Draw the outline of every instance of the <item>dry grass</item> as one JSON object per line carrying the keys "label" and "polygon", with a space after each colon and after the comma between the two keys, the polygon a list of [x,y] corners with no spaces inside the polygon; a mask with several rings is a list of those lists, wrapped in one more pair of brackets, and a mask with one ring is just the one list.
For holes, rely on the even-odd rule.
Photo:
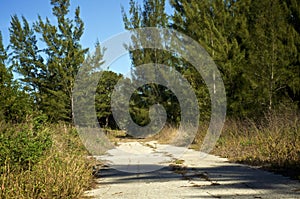
{"label": "dry grass", "polygon": [[267,114],[264,119],[259,122],[255,122],[250,120],[243,121],[229,120],[226,123],[223,131],[213,152],[214,154],[229,158],[232,161],[253,165],[284,174],[296,179],[300,179],[300,130],[299,115],[292,113],[287,113],[283,114]]}
{"label": "dry grass", "polygon": [[63,124],[50,126],[52,138],[53,142],[51,148],[47,150],[39,162],[33,165],[28,169],[23,169],[17,166],[13,165],[7,160],[2,167],[0,181],[1,185],[0,190],[0,198],[20,198],[18,199],[27,198],[80,198],[85,190],[91,185],[92,179],[92,160],[87,160],[87,153],[81,143],[75,131],[71,126],[67,126]]}
{"label": "dry grass", "polygon": [[[254,121],[250,119],[243,120],[229,119],[226,121],[221,135],[212,153],[219,156],[229,158],[229,161],[243,163],[256,166],[279,173],[289,176],[295,179],[300,179],[300,118],[299,113],[287,111],[283,113],[274,113],[266,114],[265,117],[258,121]],[[157,140],[159,143],[168,144],[172,143],[172,139],[177,134],[177,129],[169,126],[164,128],[161,132],[150,138],[153,140]],[[190,147],[194,149],[199,150],[202,142],[207,132],[208,124],[204,122],[200,125],[196,136]]]}
{"label": "dry grass", "polygon": [[148,138],[148,140],[156,140],[161,144],[170,144],[175,136],[177,135],[177,130],[179,129],[175,128],[171,127],[173,126],[165,126],[160,132]]}

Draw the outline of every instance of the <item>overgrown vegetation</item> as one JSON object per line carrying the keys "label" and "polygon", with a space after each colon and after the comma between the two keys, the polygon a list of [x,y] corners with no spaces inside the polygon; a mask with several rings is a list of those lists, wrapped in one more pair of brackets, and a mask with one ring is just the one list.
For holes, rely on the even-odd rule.
{"label": "overgrown vegetation", "polygon": [[[216,63],[221,74],[226,88],[228,117],[224,131],[217,144],[214,153],[238,162],[262,166],[269,169],[287,172],[291,177],[299,178],[300,153],[299,132],[300,54],[299,3],[295,0],[277,0],[271,1],[249,0],[215,0],[209,1],[187,0],[170,0],[170,5],[173,9],[171,14],[165,12],[166,0],[144,0],[142,6],[135,0],[131,0],[129,12],[122,11],[125,29],[130,30],[142,27],[172,28],[185,34],[201,44]],[[86,89],[80,99],[75,99],[72,94],[76,75],[81,67],[86,67],[89,75],[94,78],[100,73],[99,67],[104,63],[103,56],[105,50],[96,42],[94,54],[88,53],[88,49],[81,46],[81,38],[84,32],[84,23],[80,16],[80,7],[74,9],[74,15],[70,14],[70,0],[51,0],[52,13],[56,21],[54,25],[49,18],[43,19],[39,17],[34,23],[29,23],[25,16],[12,15],[9,31],[10,35],[8,47],[3,45],[0,31],[0,125],[0,198],[78,198],[88,186],[92,171],[86,152],[80,141],[74,128],[74,100],[85,100],[90,91]],[[112,115],[110,98],[115,85],[121,78],[125,84],[120,89],[125,91],[133,81],[142,82],[145,71],[138,69],[139,65],[147,63],[170,65],[170,70],[177,70],[192,86],[199,102],[201,126],[192,146],[199,146],[206,132],[211,109],[208,89],[201,76],[190,63],[173,53],[158,49],[146,49],[138,42],[139,50],[130,51],[132,62],[131,79],[112,72],[104,72],[96,90],[95,105],[98,122],[102,127],[112,130],[114,142],[130,137],[126,133],[115,131],[118,127]],[[152,105],[159,103],[165,108],[167,115],[167,124],[163,131],[152,137],[166,143],[173,138],[181,118],[180,104],[174,93],[167,87],[153,83],[148,83],[138,88],[131,96],[129,112],[134,122],[145,127],[150,121],[149,110]],[[18,73],[19,79],[13,79],[13,72]],[[162,36],[161,42],[171,42]],[[91,125],[95,126],[96,120],[92,120]],[[124,118],[124,123],[128,123],[128,118]]]}
{"label": "overgrown vegetation", "polygon": [[215,154],[226,157],[235,162],[244,163],[260,167],[292,177],[292,178],[300,180],[300,129],[299,114],[294,112],[276,113],[266,114],[263,120],[259,121],[254,121],[250,119],[246,120],[228,120],[213,152]]}
{"label": "overgrown vegetation", "polygon": [[[255,166],[286,175],[294,179],[300,180],[300,121],[299,123],[300,114],[293,111],[286,111],[283,113],[279,113],[273,112],[265,115],[263,119],[256,121],[252,119],[239,120],[237,119],[228,119],[225,124],[222,134],[218,140],[214,149],[211,153],[223,157],[228,158],[231,162],[243,163]],[[159,134],[149,138],[157,140],[161,143],[166,144],[172,142],[172,138],[176,135],[178,129],[168,126],[163,129]],[[190,147],[196,150],[200,150],[203,139],[207,133],[208,123],[202,123],[199,128],[195,138]]]}
{"label": "overgrown vegetation", "polygon": [[65,124],[44,124],[40,126],[31,121],[30,123],[10,126],[2,123],[0,131],[1,135],[0,161],[1,159],[0,170],[1,174],[0,181],[0,198],[77,198],[81,197],[84,191],[91,185],[93,160],[87,158],[87,153],[78,136],[75,129],[69,125]]}

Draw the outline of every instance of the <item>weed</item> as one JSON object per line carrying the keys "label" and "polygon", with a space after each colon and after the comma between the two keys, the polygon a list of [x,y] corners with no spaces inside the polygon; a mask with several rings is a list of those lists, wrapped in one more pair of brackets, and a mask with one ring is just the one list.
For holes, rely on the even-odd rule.
{"label": "weed", "polygon": [[184,162],[184,160],[178,159],[177,159],[173,162],[176,164],[183,164]]}
{"label": "weed", "polygon": [[215,154],[228,158],[232,161],[242,163],[258,166],[266,169],[284,174],[296,179],[300,179],[300,130],[299,115],[288,113],[283,114],[273,113],[272,114],[268,114],[259,122],[251,120],[240,121],[236,120],[230,120],[226,121],[223,132],[213,152]]}
{"label": "weed", "polygon": [[[79,198],[88,187],[90,186],[92,177],[92,168],[93,160],[87,158],[87,153],[81,143],[74,128],[64,124],[56,124],[58,125],[40,126],[34,133],[37,135],[42,134],[51,135],[51,146],[47,144],[46,147],[35,147],[34,150],[27,147],[22,149],[18,146],[21,142],[23,147],[27,141],[26,139],[18,139],[9,143],[12,150],[19,151],[25,157],[29,157],[30,160],[36,160],[28,162],[29,168],[19,164],[20,161],[12,161],[16,155],[6,153],[6,156],[4,160],[1,164],[0,191],[0,198]],[[12,128],[2,126],[2,133],[6,129],[14,135],[19,136],[19,132],[28,132],[28,128],[23,125]],[[1,155],[5,148],[1,142]],[[35,138],[33,141],[39,140],[36,145],[40,144],[40,139]]]}

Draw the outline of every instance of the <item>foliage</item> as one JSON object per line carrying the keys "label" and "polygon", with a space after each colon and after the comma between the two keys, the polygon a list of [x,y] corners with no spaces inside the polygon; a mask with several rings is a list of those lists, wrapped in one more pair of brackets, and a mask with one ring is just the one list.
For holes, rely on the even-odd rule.
{"label": "foliage", "polygon": [[294,2],[276,0],[271,2],[251,0],[241,1],[226,0],[226,1],[219,0],[209,1],[172,0],[171,4],[175,11],[172,17],[172,27],[186,34],[196,40],[207,50],[218,66],[221,72],[226,89],[228,100],[228,114],[235,117],[261,117],[265,111],[277,109],[283,104],[299,104],[298,94],[300,90],[293,85],[299,84],[299,47],[299,32],[294,25],[300,14],[294,9],[299,8],[298,4]]}
{"label": "foliage", "polygon": [[[149,115],[148,113],[151,106],[155,104],[161,104],[165,109],[167,113],[167,123],[177,124],[180,119],[180,109],[178,101],[176,97],[169,88],[159,85],[156,83],[149,83],[139,88],[133,95],[131,99],[131,104],[130,113],[136,123],[142,126],[147,125],[150,121]],[[143,64],[152,64],[156,71],[160,68],[159,64],[170,66],[174,65],[176,58],[172,57],[171,53],[160,49],[167,39],[163,35],[162,37],[158,31],[154,38],[142,38],[142,40],[149,41],[155,40],[157,44],[161,46],[157,46],[157,49],[148,49],[144,47],[144,41],[137,40],[144,36],[137,33],[135,35],[133,41],[138,41],[133,44],[136,49],[132,50],[132,46],[128,47],[132,61],[132,82],[144,82],[151,73],[147,73],[144,68],[138,67]],[[151,27],[166,28],[168,25],[168,17],[165,12],[165,0],[148,0],[143,2],[143,8],[133,0],[131,0],[129,13],[127,14],[124,9],[122,10],[124,23],[126,29],[129,30],[142,27]],[[154,80],[165,78],[154,73],[151,77]],[[174,64],[170,62],[174,60]]]}
{"label": "foliage", "polygon": [[103,54],[105,49],[101,48],[100,43],[97,41],[95,45],[95,50],[92,54],[89,51],[77,75],[76,81],[73,89],[72,100],[74,106],[73,111],[74,116],[75,114],[75,118],[74,124],[82,126],[88,126],[93,127],[97,126],[97,121],[92,114],[95,110],[95,98],[97,86],[97,83],[100,79],[103,68],[101,68],[102,64],[104,63],[103,58]]}
{"label": "foliage", "polygon": [[0,121],[12,122],[16,123],[25,121],[28,115],[32,114],[32,100],[26,92],[19,89],[20,87],[17,81],[13,80],[13,77],[12,73],[11,68],[7,67],[8,56],[7,51],[4,46],[2,42],[2,36],[0,31],[0,92],[1,90],[0,97]]}
{"label": "foliage", "polygon": [[111,96],[115,86],[122,77],[123,79],[123,75],[119,74],[119,75],[111,71],[103,71],[97,87],[95,99],[95,107],[97,114],[97,118],[99,122],[100,126],[104,127],[105,128],[111,127],[112,128],[116,128],[116,125],[114,121],[111,109]]}
{"label": "foliage", "polygon": [[45,151],[51,146],[51,141],[50,137],[49,130],[46,126],[41,127],[38,123],[34,124],[37,121],[33,121],[31,125],[11,125],[3,123],[1,125],[1,129],[0,140],[1,144],[0,149],[1,153],[0,158],[0,165],[2,166],[8,162],[12,165],[19,166],[24,169],[27,169],[39,161],[39,159],[43,156]]}
{"label": "foliage", "polygon": [[[88,110],[77,110],[88,121],[91,110],[95,107],[98,121],[92,121],[92,127],[98,122],[102,127],[114,129],[118,128],[112,116],[110,98],[116,83],[121,79],[124,83],[118,88],[126,92],[132,82],[143,82],[147,72],[138,67],[142,64],[152,63],[156,70],[161,64],[170,66],[170,70],[176,69],[191,85],[195,91],[201,111],[201,127],[193,143],[199,146],[206,132],[207,120],[210,116],[210,102],[208,90],[202,78],[191,64],[172,53],[163,50],[143,48],[143,42],[138,42],[139,34],[134,35],[136,51],[129,47],[132,64],[131,79],[115,73],[101,70],[105,51],[97,41],[94,54],[86,54],[89,50],[82,47],[80,42],[84,29],[84,23],[80,17],[80,8],[76,8],[73,17],[69,13],[70,0],[51,0],[52,13],[56,20],[54,24],[48,18],[44,19],[40,17],[31,25],[24,16],[12,15],[10,29],[10,44],[6,48],[2,42],[2,36],[0,31],[0,181],[0,198],[78,198],[88,186],[91,175],[90,162],[86,160],[87,153],[80,141],[74,128],[59,121],[74,122],[74,107],[74,102],[96,103],[87,107]],[[282,170],[299,170],[299,147],[300,63],[300,19],[299,4],[297,0],[278,0],[270,1],[248,0],[170,0],[174,12],[167,16],[165,10],[166,0],[144,0],[141,6],[134,0],[129,0],[130,7],[128,13],[122,8],[124,25],[127,30],[144,27],[172,28],[189,36],[201,44],[212,57],[221,73],[226,89],[228,105],[228,114],[231,119],[226,122],[225,130],[218,142],[214,153],[227,157],[234,161],[263,166],[267,168]],[[172,127],[180,124],[180,105],[174,93],[166,87],[153,83],[146,83],[132,94],[129,104],[131,117],[138,125],[145,126],[150,122],[149,111],[151,106],[158,103],[165,107],[167,114],[167,124],[161,132],[152,137],[166,143],[175,136],[176,130]],[[84,67],[78,85],[83,88],[80,99],[73,96],[74,82],[80,67]],[[158,33],[155,39],[171,48],[173,44],[169,40]],[[95,81],[100,74],[101,78],[95,90],[91,90],[87,85]],[[18,80],[13,79],[13,71],[19,73]],[[87,97],[96,94],[92,101]],[[154,74],[153,79],[163,78]],[[154,38],[143,38],[148,42]],[[59,124],[48,124],[48,120]],[[128,118],[124,118],[123,123],[127,123]]]}
{"label": "foliage", "polygon": [[[80,9],[76,8],[74,20],[68,19],[69,7],[70,5],[69,0],[51,0],[53,14],[57,20],[57,25],[52,25],[47,17],[44,22],[40,16],[32,28],[24,16],[21,23],[19,19],[15,14],[12,18],[10,30],[10,47],[12,50],[12,65],[16,71],[22,76],[21,80],[24,90],[29,92],[34,98],[39,110],[41,110],[46,114],[50,120],[57,121],[61,120],[72,121],[72,111],[73,107],[72,98],[72,91],[74,84],[75,76],[84,60],[84,56],[87,50],[82,48],[79,42],[83,32],[84,24],[80,17]],[[45,47],[44,49],[39,49],[37,37],[40,34]]]}
{"label": "foliage", "polygon": [[[240,1],[226,0],[201,1],[191,0],[173,0],[169,2],[175,11],[168,17],[164,10],[166,1],[144,0],[142,8],[136,1],[131,0],[128,14],[123,10],[123,20],[126,29],[130,30],[141,27],[171,27],[189,36],[200,43],[212,57],[219,69],[226,89],[228,105],[228,115],[235,117],[261,117],[267,110],[275,110],[282,106],[296,105],[299,110],[299,85],[300,81],[299,60],[299,29],[294,25],[299,18],[298,5],[295,1],[281,1],[265,2],[253,0]],[[208,90],[202,78],[189,63],[169,53],[156,49],[141,49],[130,52],[133,65],[133,79],[142,81],[145,71],[139,71],[139,65],[147,63],[164,64],[174,67],[186,78],[195,90],[201,110],[201,118],[208,118],[210,114],[210,102]],[[148,107],[155,103],[173,99],[172,93],[154,84],[146,86],[138,93],[143,93],[136,101],[136,108],[130,111],[136,114],[140,125],[149,122],[147,115]],[[135,35],[135,47],[143,48],[143,42],[138,42],[139,35]],[[180,114],[173,111],[179,106],[172,106],[170,112],[175,118],[179,118]],[[158,36],[159,40],[168,43],[168,39]],[[149,104],[146,106],[138,106],[138,104]],[[167,103],[162,103],[167,110]]]}
{"label": "foliage", "polygon": [[[93,160],[87,159],[87,154],[74,128],[68,125],[64,124],[49,125],[43,124],[43,126],[32,125],[39,128],[35,132],[40,135],[33,140],[30,140],[35,144],[31,144],[33,148],[26,147],[30,144],[24,145],[25,138],[19,139],[12,146],[12,151],[19,152],[24,158],[22,158],[23,162],[29,160],[24,157],[28,157],[31,161],[30,168],[26,168],[21,164],[15,164],[11,159],[12,154],[2,153],[4,148],[1,148],[1,161],[4,156],[4,162],[1,162],[0,195],[1,198],[79,198],[83,195],[83,191],[87,189],[91,184]],[[21,129],[23,124],[18,126],[18,128],[10,128],[10,132],[14,135],[19,133],[17,129]],[[48,141],[42,143],[36,140],[42,137],[43,133],[46,136]],[[24,149],[17,149],[18,145],[23,143]],[[9,127],[3,128],[1,130],[1,135],[3,135],[3,131],[7,131]],[[43,150],[43,155],[40,153],[42,149],[41,146],[46,146]],[[47,145],[49,141],[53,142],[51,146]],[[40,156],[38,159],[34,157]]]}
{"label": "foliage", "polygon": [[[131,0],[128,14],[123,7],[122,11],[125,28],[129,30],[141,27],[147,27],[172,28],[186,34],[201,44],[216,62],[220,71],[226,88],[228,106],[228,115],[241,118],[246,117],[261,117],[267,110],[276,110],[281,106],[292,106],[299,110],[300,66],[299,46],[300,42],[298,23],[299,19],[299,4],[293,0],[266,2],[254,0],[237,1],[229,0],[198,1],[190,0],[175,0],[169,1],[174,11],[168,16],[165,11],[166,2],[162,0],[144,0],[141,5],[135,1]],[[57,19],[56,25],[51,24],[47,17],[44,21],[41,17],[31,26],[23,15],[21,21],[15,14],[11,18],[9,55],[1,43],[0,47],[1,55],[1,97],[2,104],[0,117],[5,120],[21,121],[33,111],[41,111],[52,121],[72,121],[72,113],[74,101],[72,94],[76,74],[81,66],[99,67],[103,62],[102,58],[105,50],[98,46],[94,56],[89,55],[84,58],[87,49],[82,48],[80,41],[83,32],[84,24],[80,16],[80,9],[76,8],[73,20],[69,13],[70,0],[51,0],[53,16]],[[143,82],[145,71],[141,70],[138,66],[145,63],[153,63],[153,67],[159,68],[159,64],[164,64],[176,69],[186,78],[194,89],[198,100],[202,119],[208,119],[210,115],[210,100],[208,90],[202,78],[191,64],[169,52],[157,49],[143,49],[143,42],[134,43],[138,49],[129,51],[132,61],[132,81]],[[156,103],[162,104],[167,112],[168,123],[177,125],[180,120],[180,106],[176,97],[168,88],[155,84],[147,84],[138,89],[131,99],[131,105],[130,112],[134,120],[141,125],[149,124],[149,108]],[[103,126],[115,128],[115,123],[106,121],[112,119],[109,109],[111,103],[103,95],[109,96],[110,90],[99,96],[96,103],[98,119]],[[20,84],[13,81],[11,67],[20,74]],[[156,40],[172,45],[169,40],[158,34]],[[112,72],[108,80],[111,88],[116,79]],[[95,79],[99,71],[94,71]],[[100,82],[98,92],[104,82]],[[140,37],[137,33],[135,40]],[[144,38],[150,40],[153,38]]]}
{"label": "foliage", "polygon": [[[248,61],[247,76],[251,81],[252,95],[256,95],[254,103],[258,107],[271,110],[278,106],[279,102],[290,101],[288,94],[286,90],[291,86],[289,80],[299,80],[299,72],[297,75],[297,70],[292,65],[297,54],[296,43],[292,41],[296,38],[295,29],[288,22],[285,16],[288,16],[288,10],[286,4],[282,3],[278,0],[270,2],[263,2],[253,0],[250,7],[248,19],[250,36],[249,38],[248,51]],[[257,97],[257,93],[261,93]]]}
{"label": "foliage", "polygon": [[[123,19],[125,28],[129,30],[142,27],[170,27],[185,34],[201,44],[213,59],[217,65],[223,79],[227,96],[228,115],[230,119],[226,123],[224,133],[219,140],[215,153],[237,161],[261,165],[272,169],[299,170],[299,128],[300,58],[299,3],[294,0],[278,0],[270,1],[248,0],[214,0],[210,1],[200,0],[170,0],[173,11],[168,17],[164,11],[165,1],[144,0],[142,8],[137,1],[131,0],[128,15],[123,9]],[[206,119],[209,115],[209,94],[201,77],[190,64],[174,55],[158,50],[148,49],[131,51],[131,57],[133,64],[133,77],[142,80],[143,71],[139,71],[138,66],[147,63],[163,64],[170,65],[180,72],[189,82],[193,87],[198,98],[199,106],[205,110],[201,119],[201,127],[193,143],[197,145],[203,140],[207,129]],[[166,101],[173,98],[172,93],[163,93],[163,89],[156,85],[146,86],[133,95],[135,104],[134,111],[140,113],[135,116],[139,124],[147,124],[148,106],[160,101],[161,97]],[[167,143],[174,135],[175,129],[167,126],[153,138]],[[143,47],[142,42],[134,41],[136,46]],[[165,42],[170,42],[165,38],[158,38]],[[179,110],[176,105],[171,110]],[[136,34],[134,40],[140,37]],[[143,107],[139,103],[148,105]]]}
{"label": "foliage", "polygon": [[225,128],[214,150],[214,154],[229,158],[232,161],[258,166],[277,172],[284,174],[296,179],[300,179],[299,167],[300,157],[300,134],[299,115],[292,111],[290,112],[286,111],[283,113],[272,112],[266,115],[263,121],[258,123],[250,119],[244,121],[230,120],[226,122]]}

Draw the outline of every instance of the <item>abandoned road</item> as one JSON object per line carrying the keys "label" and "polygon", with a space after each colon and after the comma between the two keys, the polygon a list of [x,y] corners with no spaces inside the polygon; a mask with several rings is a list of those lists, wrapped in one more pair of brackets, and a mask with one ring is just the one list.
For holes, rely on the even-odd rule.
{"label": "abandoned road", "polygon": [[167,145],[158,144],[157,142],[141,142],[136,141],[130,142],[118,143],[118,148],[107,151],[105,155],[95,157],[105,162],[105,166],[100,169],[97,174],[97,187],[92,190],[87,191],[85,195],[92,198],[126,198],[130,199],[137,198],[158,198],[162,199],[167,198],[271,198],[300,198],[300,183],[285,177],[244,165],[239,164],[229,163],[227,159],[207,154],[202,154],[198,151]]}

